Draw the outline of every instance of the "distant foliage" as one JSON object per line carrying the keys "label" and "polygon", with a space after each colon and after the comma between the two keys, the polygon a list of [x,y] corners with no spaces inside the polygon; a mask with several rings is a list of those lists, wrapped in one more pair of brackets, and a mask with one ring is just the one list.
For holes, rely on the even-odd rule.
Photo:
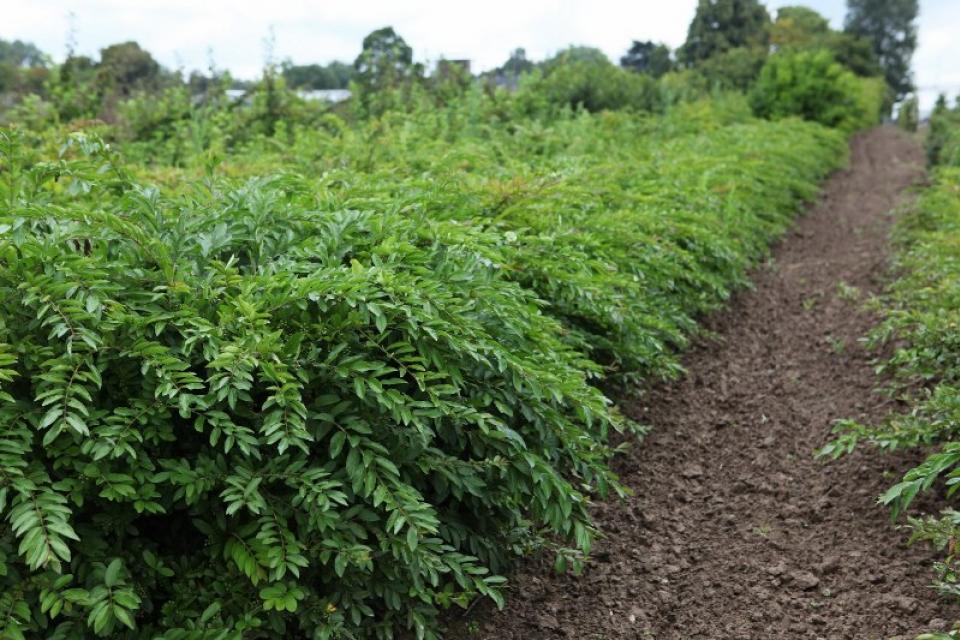
{"label": "distant foliage", "polygon": [[368,34],[363,41],[362,50],[353,64],[353,85],[358,101],[367,114],[376,116],[400,105],[403,101],[399,92],[409,88],[423,76],[423,66],[413,62],[413,48],[391,27],[384,27]]}
{"label": "distant foliage", "polygon": [[870,42],[884,76],[893,93],[895,100],[902,99],[914,90],[911,68],[911,60],[917,44],[917,28],[916,21],[919,11],[919,0],[847,0],[847,15],[845,21],[845,31],[855,37],[862,38]]}
{"label": "distant foliage", "polygon": [[571,49],[544,63],[542,72],[530,75],[522,82],[517,98],[527,113],[544,115],[558,108],[584,109],[591,112],[626,109],[651,112],[659,110],[660,98],[656,83],[650,75],[631,73],[613,64],[599,51],[583,49],[579,50]]}
{"label": "distant foliage", "polygon": [[148,51],[144,50],[136,42],[131,41],[108,46],[100,51],[100,62],[97,67],[97,80],[102,92],[119,94],[124,97],[131,95],[135,90],[150,90],[157,89],[161,81],[161,67]]}
{"label": "distant foliage", "polygon": [[832,32],[824,45],[832,52],[837,61],[861,77],[884,77],[883,69],[869,39],[844,32]]}
{"label": "distant foliage", "polygon": [[851,130],[876,123],[880,109],[880,104],[872,104],[874,89],[835,61],[827,50],[782,51],[771,56],[764,66],[750,94],[750,99],[756,115],[767,118],[797,116],[833,127]]}
{"label": "distant foliage", "polygon": [[97,81],[98,74],[96,61],[88,57],[71,55],[58,67],[53,70],[51,81],[47,91],[50,102],[54,104],[60,120],[64,122],[96,118],[100,113],[104,96],[102,87]]}
{"label": "distant foliage", "polygon": [[926,148],[929,161],[934,165],[960,166],[960,103],[952,109],[947,105],[946,95],[940,95],[930,118],[929,127],[926,138]]}
{"label": "distant foliage", "polygon": [[7,64],[19,67],[40,67],[49,65],[49,57],[45,54],[35,45],[31,43],[19,40],[8,41],[0,38],[0,64]]}
{"label": "distant foliage", "polygon": [[919,103],[916,96],[910,96],[901,103],[898,110],[897,119],[897,125],[909,132],[916,132],[919,124]]}
{"label": "distant foliage", "polygon": [[527,56],[525,48],[516,48],[511,53],[507,61],[495,71],[510,76],[518,77],[523,74],[533,70],[536,65]]}
{"label": "distant foliage", "polygon": [[847,32],[831,30],[827,19],[812,9],[802,6],[787,6],[779,9],[775,20],[771,28],[771,43],[777,50],[794,49],[828,49],[837,61],[858,75],[864,77],[873,77],[883,75],[871,40]]}
{"label": "distant foliage", "polygon": [[580,108],[593,112],[608,110],[633,109],[639,111],[657,111],[659,97],[655,84],[647,78],[629,75],[611,64],[597,65],[582,62],[565,65],[539,81],[533,80],[521,89],[531,93],[532,102],[561,107]]}
{"label": "distant foliage", "polygon": [[607,56],[601,49],[590,46],[574,45],[562,50],[542,61],[538,66],[548,74],[553,71],[563,66],[571,64],[588,64],[597,66],[611,64],[610,60]]}
{"label": "distant foliage", "polygon": [[350,64],[334,61],[326,65],[314,64],[296,65],[286,60],[281,66],[281,72],[288,86],[294,89],[319,90],[336,89],[347,89],[354,74],[354,67]]}
{"label": "distant foliage", "polygon": [[650,75],[655,78],[659,78],[673,69],[674,63],[671,50],[668,46],[662,43],[657,44],[651,41],[634,41],[626,54],[620,60],[620,65],[626,69]]}
{"label": "distant foliage", "polygon": [[754,47],[737,47],[716,55],[697,64],[696,70],[705,80],[711,88],[719,88],[727,90],[747,91],[755,82],[768,57],[766,49]]}
{"label": "distant foliage", "polygon": [[771,26],[770,37],[770,44],[777,48],[798,47],[805,47],[828,37],[831,31],[828,20],[814,10],[804,6],[787,6],[778,9],[776,19]]}
{"label": "distant foliage", "polygon": [[679,58],[689,66],[735,48],[764,48],[769,44],[770,17],[764,5],[757,0],[699,0],[694,17],[689,25],[687,39],[678,52]]}
{"label": "distant foliage", "polygon": [[519,46],[511,52],[507,60],[500,66],[480,74],[479,79],[491,90],[497,88],[516,89],[519,85],[520,77],[536,69],[536,63],[528,58],[526,50]]}
{"label": "distant foliage", "polygon": [[19,40],[8,41],[0,38],[0,99],[4,93],[25,94],[40,93],[49,75],[50,58],[33,44]]}

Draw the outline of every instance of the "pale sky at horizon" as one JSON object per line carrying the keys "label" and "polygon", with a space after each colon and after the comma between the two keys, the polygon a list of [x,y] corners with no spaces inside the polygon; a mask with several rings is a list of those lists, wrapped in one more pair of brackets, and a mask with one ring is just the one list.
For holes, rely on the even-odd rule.
{"label": "pale sky at horizon", "polygon": [[[416,59],[429,62],[442,57],[472,59],[474,72],[500,65],[515,47],[524,47],[532,60],[541,59],[571,44],[597,46],[616,61],[634,39],[662,41],[674,48],[683,43],[697,0],[488,0],[484,2],[358,0],[344,1],[275,0],[269,3],[233,0],[15,0],[4,11],[0,38],[28,40],[61,61],[67,49],[72,13],[77,52],[96,57],[100,48],[124,40],[136,40],[168,68],[206,69],[211,56],[218,68],[227,69],[237,78],[254,78],[265,63],[265,41],[272,27],[275,39],[274,60],[290,59],[299,64],[336,60],[351,61],[358,55],[363,37],[372,30],[390,24],[413,47]],[[915,78],[924,108],[929,108],[939,91],[960,94],[960,0],[920,0],[919,46],[914,58]],[[806,4],[829,18],[835,27],[841,27],[846,8],[844,0],[773,0],[766,3],[773,14],[780,5]]]}

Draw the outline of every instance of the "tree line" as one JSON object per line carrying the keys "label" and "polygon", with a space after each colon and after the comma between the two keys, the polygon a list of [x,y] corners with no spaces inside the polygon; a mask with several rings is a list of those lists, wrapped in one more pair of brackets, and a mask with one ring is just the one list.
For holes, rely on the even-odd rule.
{"label": "tree line", "polygon": [[269,133],[285,108],[284,89],[351,89],[360,112],[374,115],[400,107],[414,86],[430,90],[441,100],[478,79],[491,88],[517,89],[523,83],[538,88],[527,101],[530,112],[542,108],[542,101],[595,111],[631,107],[655,112],[666,102],[720,90],[747,91],[754,87],[768,59],[774,54],[819,51],[824,55],[800,57],[802,64],[822,68],[835,62],[859,77],[882,77],[887,87],[884,112],[910,95],[914,88],[910,62],[916,43],[917,0],[848,0],[844,29],[834,30],[827,19],[806,6],[782,7],[773,18],[760,0],[699,0],[684,43],[675,50],[663,43],[635,40],[616,65],[598,48],[574,45],[538,62],[530,59],[523,48],[515,48],[502,65],[474,76],[468,68],[441,61],[432,72],[414,58],[414,48],[390,26],[377,29],[364,38],[359,56],[351,63],[336,61],[324,64],[267,63],[259,81],[240,81],[211,64],[207,72],[170,71],[134,40],[103,47],[98,59],[70,52],[60,65],[30,42],[0,40],[0,116],[28,96],[37,96],[60,122],[87,119],[115,121],[119,104],[139,94],[158,94],[174,86],[197,98],[235,88],[262,93]]}
{"label": "tree line", "polygon": [[860,76],[883,76],[891,90],[893,101],[901,100],[915,89],[910,64],[917,43],[916,22],[919,8],[917,0],[848,0],[844,28],[839,31],[831,29],[828,19],[806,6],[791,6],[780,8],[773,20],[764,5],[756,0],[699,0],[695,15],[689,26],[686,42],[674,52],[666,44],[649,41],[635,41],[620,61],[622,66],[658,77],[678,69],[696,69],[721,82],[744,84],[755,78],[769,52],[787,49],[824,49],[832,53],[836,60]]}

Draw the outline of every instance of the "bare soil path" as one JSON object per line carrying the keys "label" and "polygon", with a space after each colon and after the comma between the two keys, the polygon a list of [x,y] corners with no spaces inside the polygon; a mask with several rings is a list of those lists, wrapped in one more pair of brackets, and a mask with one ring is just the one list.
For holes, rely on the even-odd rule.
{"label": "bare soil path", "polygon": [[813,450],[826,442],[834,419],[845,417],[877,418],[896,407],[872,391],[877,384],[868,355],[857,341],[875,321],[852,296],[854,286],[863,295],[879,291],[887,274],[889,215],[908,187],[923,178],[923,155],[915,141],[893,128],[879,128],[853,139],[850,167],[829,179],[822,196],[774,251],[773,258],[754,273],[755,289],[738,295],[727,310],[706,321],[714,336],[691,349],[684,361],[689,373],[683,380],[648,392],[628,411],[653,428],[647,440],[618,462],[618,472],[636,494],[624,503],[597,504],[595,517],[604,533],[583,576],[556,576],[547,562],[529,562],[514,579],[505,612],[482,609],[472,615],[472,633],[461,629],[455,636],[512,640],[541,638],[695,640],[790,638],[855,639],[910,638],[959,614],[956,607],[939,600],[931,589],[930,550],[905,546],[906,532],[894,529],[875,499],[913,459],[867,453],[829,464],[812,459]]}

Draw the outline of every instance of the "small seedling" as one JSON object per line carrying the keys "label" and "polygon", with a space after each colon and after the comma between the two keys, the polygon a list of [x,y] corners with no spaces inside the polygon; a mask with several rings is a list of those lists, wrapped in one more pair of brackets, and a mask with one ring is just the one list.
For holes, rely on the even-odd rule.
{"label": "small seedling", "polygon": [[844,339],[837,337],[831,336],[826,339],[834,353],[838,355],[842,355],[846,348],[846,343]]}
{"label": "small seedling", "polygon": [[860,289],[854,286],[850,285],[843,281],[837,283],[837,297],[843,300],[852,301],[859,299],[861,295]]}

